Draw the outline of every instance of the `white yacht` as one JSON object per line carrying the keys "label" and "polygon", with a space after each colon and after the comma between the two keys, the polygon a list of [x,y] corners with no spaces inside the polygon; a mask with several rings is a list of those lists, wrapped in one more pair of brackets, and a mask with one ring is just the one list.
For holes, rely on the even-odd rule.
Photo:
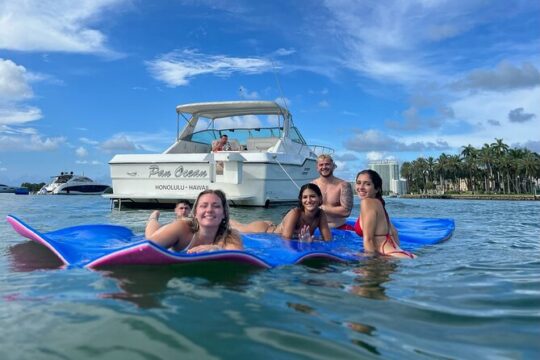
{"label": "white yacht", "polygon": [[[294,124],[288,110],[273,101],[236,101],[232,102],[214,102],[189,104],[177,106],[177,136],[175,142],[161,154],[116,154],[109,162],[114,193],[103,195],[112,199],[116,206],[135,206],[174,202],[179,199],[195,199],[203,189],[220,189],[225,192],[232,205],[267,206],[272,203],[297,201],[300,186],[318,177],[316,166],[316,156],[322,153],[333,153],[332,149],[322,146],[308,145]],[[271,119],[273,124],[265,127],[231,127],[224,124],[236,123],[239,117],[246,119],[258,118],[253,123],[261,124],[260,120]],[[212,146],[223,134],[228,135],[229,143],[226,151],[212,152]],[[186,120],[185,127],[180,131],[180,119]]]}
{"label": "white yacht", "polygon": [[52,182],[42,187],[38,193],[41,195],[99,195],[104,193],[111,186],[104,184],[100,184],[85,176],[76,175],[72,172],[61,172],[59,176],[54,176]]}
{"label": "white yacht", "polygon": [[15,192],[17,188],[15,187],[9,186],[4,184],[0,184],[0,193],[15,193]]}

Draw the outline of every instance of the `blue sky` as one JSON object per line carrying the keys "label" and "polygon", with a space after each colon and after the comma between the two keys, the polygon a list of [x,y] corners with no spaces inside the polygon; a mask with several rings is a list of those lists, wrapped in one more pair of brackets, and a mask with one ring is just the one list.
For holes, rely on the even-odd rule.
{"label": "blue sky", "polygon": [[274,1],[102,0],[17,1],[0,0],[0,183],[18,185],[23,181],[42,182],[61,171],[73,171],[109,182],[108,161],[117,153],[161,152],[172,143],[176,130],[176,105],[193,102],[252,99],[285,101],[307,142],[333,147],[338,165],[337,175],[349,180],[372,159],[396,159],[401,162],[423,156],[459,153],[464,145],[480,146],[501,137],[508,144],[540,152],[540,1],[433,1],[278,0]]}

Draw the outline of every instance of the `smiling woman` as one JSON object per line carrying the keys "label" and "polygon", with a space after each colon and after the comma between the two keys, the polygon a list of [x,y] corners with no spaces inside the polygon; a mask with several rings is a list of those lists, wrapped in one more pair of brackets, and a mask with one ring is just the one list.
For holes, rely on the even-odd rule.
{"label": "smiling woman", "polygon": [[400,248],[398,233],[390,221],[382,195],[382,179],[376,171],[369,169],[358,173],[356,177],[356,191],[361,201],[360,214],[355,224],[354,228],[356,233],[363,238],[364,252],[373,253],[401,258],[415,258],[415,255]]}
{"label": "smiling woman", "polygon": [[167,225],[161,226],[158,221],[159,217],[159,211],[154,211],[149,218],[146,227],[145,234],[146,238],[166,248],[171,248],[177,251],[186,251],[189,253],[224,250],[241,250],[243,247],[241,238],[238,232],[230,228],[229,221],[229,209],[225,195],[222,191],[209,189],[204,191],[199,194],[194,205],[193,216],[193,221],[177,220]]}
{"label": "smiling woman", "polygon": [[308,183],[302,186],[299,192],[298,199],[298,206],[290,210],[285,216],[280,224],[276,225],[269,221],[255,221],[248,224],[243,224],[231,219],[231,226],[241,232],[246,233],[279,233],[283,238],[288,239],[296,238],[302,241],[310,241],[314,240],[314,231],[319,228],[323,240],[327,241],[332,240],[332,235],[328,223],[326,213],[319,208],[322,204],[322,194],[320,189],[316,184]]}

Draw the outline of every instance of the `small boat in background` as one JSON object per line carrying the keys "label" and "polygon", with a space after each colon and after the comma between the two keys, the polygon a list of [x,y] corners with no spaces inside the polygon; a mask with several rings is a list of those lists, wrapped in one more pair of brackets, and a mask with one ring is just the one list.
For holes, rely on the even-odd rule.
{"label": "small boat in background", "polygon": [[84,176],[76,175],[72,172],[61,172],[59,176],[54,176],[53,180],[50,184],[43,186],[37,194],[42,195],[101,195],[111,187],[108,185],[98,183],[89,178]]}
{"label": "small boat in background", "polygon": [[15,195],[28,195],[29,193],[29,189],[25,187],[19,187],[15,189]]}
{"label": "small boat in background", "polygon": [[0,184],[0,193],[15,193],[15,192],[17,188],[15,187],[9,186],[4,184]]}

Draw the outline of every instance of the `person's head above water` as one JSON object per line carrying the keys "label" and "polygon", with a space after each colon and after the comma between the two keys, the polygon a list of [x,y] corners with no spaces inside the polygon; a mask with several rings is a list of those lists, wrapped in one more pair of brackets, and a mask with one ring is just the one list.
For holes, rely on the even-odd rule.
{"label": "person's head above water", "polygon": [[[370,169],[366,169],[359,172],[355,178],[356,182],[356,191],[360,197],[369,197],[376,198],[380,200],[384,203],[382,195],[382,186],[383,182],[381,176],[375,171]],[[362,186],[362,183],[366,183],[365,179],[368,179],[370,184],[367,184],[370,186]]]}
{"label": "person's head above water", "polygon": [[230,231],[229,218],[230,220],[229,208],[224,191],[216,189],[208,189],[201,192],[198,196],[193,207],[193,232],[197,232],[201,227],[208,226],[218,226],[216,237],[218,237]]}
{"label": "person's head above water", "polygon": [[189,217],[190,215],[191,209],[191,205],[189,201],[187,200],[179,200],[176,205],[174,211],[177,217],[181,218],[184,217]]}

